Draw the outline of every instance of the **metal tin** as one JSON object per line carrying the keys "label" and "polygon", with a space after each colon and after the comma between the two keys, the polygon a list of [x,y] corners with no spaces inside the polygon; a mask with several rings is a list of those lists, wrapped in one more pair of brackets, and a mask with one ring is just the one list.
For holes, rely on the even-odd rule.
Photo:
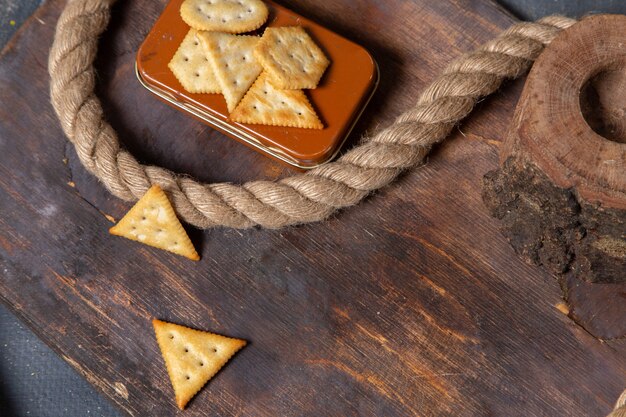
{"label": "metal tin", "polygon": [[[185,0],[171,0],[139,49],[136,60],[136,74],[143,86],[168,104],[196,118],[229,136],[267,155],[302,169],[309,169],[320,165],[332,159],[345,141],[374,93],[379,81],[378,66],[370,54],[362,47],[307,19],[271,1],[265,1],[271,12],[266,26],[302,26],[324,51],[331,63],[317,88],[305,91],[325,126],[322,130],[269,126],[237,123],[229,120],[225,101],[220,94],[194,94],[186,92],[168,68],[168,64],[189,29],[180,16],[180,5]],[[264,27],[257,32],[262,33]]]}

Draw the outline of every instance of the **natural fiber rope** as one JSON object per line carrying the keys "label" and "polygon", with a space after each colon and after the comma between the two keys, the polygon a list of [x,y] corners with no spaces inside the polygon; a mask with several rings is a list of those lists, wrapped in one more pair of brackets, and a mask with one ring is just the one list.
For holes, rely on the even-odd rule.
{"label": "natural fiber rope", "polygon": [[96,78],[93,62],[96,56],[99,35],[106,29],[114,0],[69,0],[58,22],[54,41],[49,58],[49,71],[51,79],[51,99],[65,133],[74,146],[83,165],[100,180],[115,195],[126,200],[135,200],[141,197],[152,184],[158,184],[168,193],[179,216],[187,222],[201,228],[216,226],[247,228],[257,225],[272,228],[323,220],[338,209],[354,205],[370,193],[390,183],[402,172],[420,165],[433,146],[446,138],[456,124],[468,115],[479,99],[496,91],[505,79],[513,79],[525,73],[533,61],[561,30],[574,24],[575,20],[558,16],[546,17],[534,23],[518,23],[496,38],[451,64],[423,93],[415,106],[396,119],[394,123],[347,152],[336,161],[276,182],[254,181],[240,186],[227,183],[203,184],[159,167],[142,165],[127,151],[121,148],[116,132],[105,119],[101,104],[94,92]]}
{"label": "natural fiber rope", "polygon": [[607,417],[626,417],[626,390],[624,391],[623,391],[616,403],[614,409]]}

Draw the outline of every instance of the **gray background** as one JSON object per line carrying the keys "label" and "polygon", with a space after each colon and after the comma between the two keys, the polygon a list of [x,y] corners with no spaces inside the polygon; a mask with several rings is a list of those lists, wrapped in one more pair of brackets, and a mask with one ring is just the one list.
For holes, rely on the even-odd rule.
{"label": "gray background", "polygon": [[[4,307],[0,304],[0,417],[72,417],[77,416],[114,417],[122,415],[101,396],[67,364],[45,345]],[[501,4],[522,19],[533,20],[545,15],[556,13],[577,17],[592,12],[626,13],[626,0],[498,0]],[[0,48],[4,47],[14,32],[42,2],[42,0],[0,0]]]}

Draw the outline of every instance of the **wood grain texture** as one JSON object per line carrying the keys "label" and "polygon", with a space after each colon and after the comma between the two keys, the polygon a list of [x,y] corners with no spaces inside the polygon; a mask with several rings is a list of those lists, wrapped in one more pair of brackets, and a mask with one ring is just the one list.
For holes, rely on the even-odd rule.
{"label": "wood grain texture", "polygon": [[[110,224],[103,212],[119,219],[130,206],[113,198],[83,170],[61,132],[48,102],[46,59],[62,0],[49,0],[21,30],[0,60],[0,241],[0,298],[55,350],[129,415],[177,415],[172,392],[150,325],[152,317],[245,339],[250,343],[190,404],[184,415],[256,415],[306,416],[311,415],[604,416],[626,384],[626,343],[621,339],[602,344],[553,307],[562,299],[553,277],[519,261],[482,205],[480,194],[482,174],[497,166],[497,151],[520,92],[521,82],[507,87],[501,94],[483,103],[469,121],[430,157],[428,164],[361,204],[324,223],[273,231],[219,229],[191,234],[204,259],[199,264],[107,234]],[[381,88],[355,131],[362,132],[390,122],[450,60],[493,36],[514,20],[489,1],[355,1],[314,2],[298,0],[287,5],[369,48],[381,66]],[[117,3],[110,31],[101,41],[99,93],[122,140],[143,162],[156,163],[210,181],[243,181],[255,178],[277,178],[292,172],[161,104],[140,87],[133,74],[134,53],[165,3],[133,1]]]}

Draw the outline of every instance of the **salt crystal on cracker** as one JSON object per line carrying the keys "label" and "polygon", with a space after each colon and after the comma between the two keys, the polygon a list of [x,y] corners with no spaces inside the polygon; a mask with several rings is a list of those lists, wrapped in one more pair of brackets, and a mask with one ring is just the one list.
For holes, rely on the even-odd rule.
{"label": "salt crystal on cracker", "polygon": [[154,319],[153,324],[157,341],[167,368],[168,373],[175,393],[176,402],[180,409],[184,409],[189,400],[221,369],[237,351],[246,345],[246,341],[223,336],[161,321]]}
{"label": "salt crystal on cracker", "polygon": [[323,129],[323,125],[302,90],[280,90],[274,87],[269,81],[268,75],[264,72],[258,78],[234,111],[230,115],[230,119],[236,122],[242,123],[317,129]]}
{"label": "salt crystal on cracker", "polygon": [[168,66],[185,90],[191,93],[220,93],[221,91],[219,83],[215,76],[210,63],[209,63],[207,54],[202,46],[196,38],[197,30],[191,29],[187,34],[170,62]]}
{"label": "salt crystal on cracker", "polygon": [[242,36],[213,32],[199,32],[197,36],[203,45],[207,53],[214,72],[220,84],[222,92],[225,98],[229,112],[233,111],[241,99],[262,71],[262,68],[254,56],[253,51],[260,38],[253,36]]}
{"label": "salt crystal on cracker", "polygon": [[231,33],[242,33],[256,30],[264,24],[268,17],[268,8],[261,0],[185,0],[181,6],[180,12],[181,16],[186,23],[193,28],[200,30],[224,32]]}
{"label": "salt crystal on cracker", "polygon": [[120,236],[180,255],[196,261],[200,258],[188,236],[177,217],[167,197],[158,185],[153,185],[146,193],[129,211],[118,223],[109,230],[111,234]]}
{"label": "salt crystal on cracker", "polygon": [[295,26],[293,27],[272,27],[266,29],[254,52],[256,57],[270,77],[271,82],[279,89],[315,89],[330,62],[324,54],[302,27]]}

